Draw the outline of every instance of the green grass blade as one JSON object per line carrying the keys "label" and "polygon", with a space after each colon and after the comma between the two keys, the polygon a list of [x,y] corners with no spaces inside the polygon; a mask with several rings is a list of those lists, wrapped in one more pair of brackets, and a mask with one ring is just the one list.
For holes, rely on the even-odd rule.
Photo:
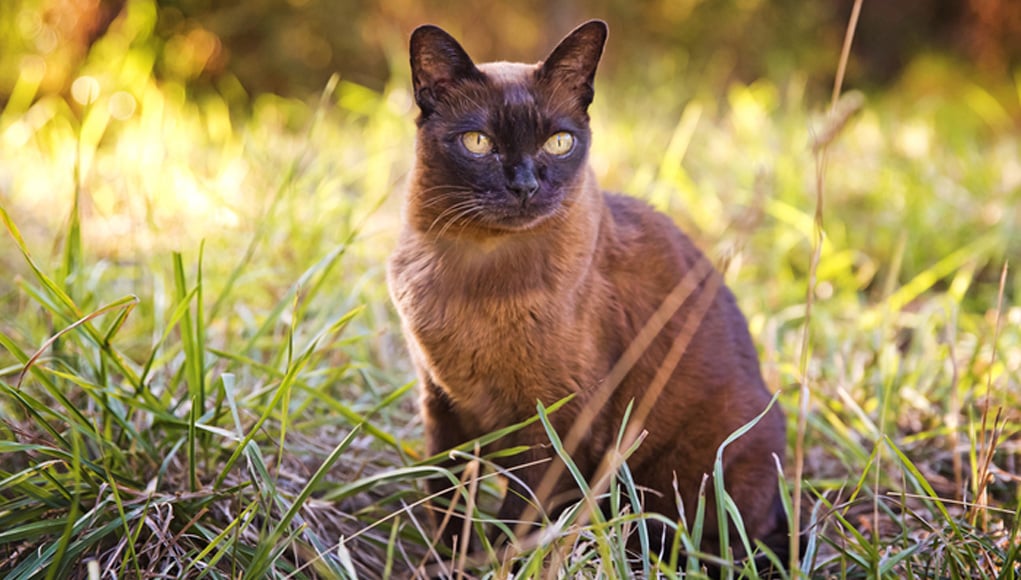
{"label": "green grass blade", "polygon": [[49,294],[58,300],[59,306],[64,309],[63,315],[71,319],[80,318],[81,314],[71,297],[48,277],[44,273],[31,256],[24,239],[3,205],[0,205],[0,217],[14,241],[23,258],[29,265],[36,277],[43,285]]}
{"label": "green grass blade", "polygon": [[33,365],[46,351],[46,350],[62,337],[102,315],[115,310],[122,309],[124,314],[129,313],[137,304],[139,299],[134,295],[124,297],[109,304],[87,315],[83,316],[48,339],[25,363],[24,367],[21,372],[16,386],[20,388],[22,381]]}
{"label": "green grass blade", "polygon": [[55,554],[52,563],[48,566],[46,580],[51,580],[64,570],[66,552],[72,540],[75,524],[81,510],[80,499],[80,488],[82,480],[81,458],[82,454],[81,441],[77,430],[72,430],[71,434],[72,450],[70,473],[72,483],[73,495],[63,532],[57,541]]}
{"label": "green grass blade", "polygon": [[[190,304],[180,322],[181,328],[181,338],[185,355],[184,364],[189,396],[190,408],[187,439],[188,465],[188,480],[191,491],[195,491],[199,488],[198,473],[198,441],[196,424],[203,413],[204,403],[204,366],[200,342],[192,316]],[[175,251],[173,258],[175,288],[178,302],[184,301],[185,297],[194,294],[196,298],[202,295],[197,285],[193,291],[188,291],[182,255]]]}
{"label": "green grass blade", "polygon": [[343,452],[353,443],[360,429],[356,425],[323,462],[299,493],[291,502],[287,510],[277,523],[266,541],[262,542],[255,556],[249,566],[247,573],[257,577],[266,572],[270,562],[272,553],[270,547],[278,545],[278,540],[282,538],[314,489]]}
{"label": "green grass blade", "polygon": [[[723,454],[726,448],[753,428],[770,412],[773,406],[777,401],[780,393],[776,392],[761,413],[729,435],[717,449],[713,469],[713,477],[714,495],[716,499],[716,515],[718,524],[720,553],[724,558],[728,558],[730,553],[730,526],[728,522],[728,514],[734,523],[740,539],[747,555],[752,552],[749,540],[736,505],[726,490],[723,469]],[[732,569],[728,568],[727,575],[732,574]]]}

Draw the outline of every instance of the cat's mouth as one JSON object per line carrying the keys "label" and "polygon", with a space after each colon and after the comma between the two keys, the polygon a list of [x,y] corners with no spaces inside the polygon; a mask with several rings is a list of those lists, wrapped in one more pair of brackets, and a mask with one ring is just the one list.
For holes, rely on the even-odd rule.
{"label": "cat's mouth", "polygon": [[479,215],[479,221],[490,228],[512,231],[519,231],[534,228],[557,213],[560,203],[560,199],[540,198],[534,198],[523,201],[513,197],[501,203],[488,205],[486,211]]}
{"label": "cat's mouth", "polygon": [[[454,202],[444,207],[436,209],[426,226],[428,232],[436,233],[442,236],[449,234],[456,236],[460,233],[466,233],[471,230],[483,230],[493,232],[519,232],[529,230],[539,226],[560,212],[563,201],[556,195],[534,196],[524,201],[513,196],[476,192],[469,198]],[[430,205],[427,201],[425,207]]]}

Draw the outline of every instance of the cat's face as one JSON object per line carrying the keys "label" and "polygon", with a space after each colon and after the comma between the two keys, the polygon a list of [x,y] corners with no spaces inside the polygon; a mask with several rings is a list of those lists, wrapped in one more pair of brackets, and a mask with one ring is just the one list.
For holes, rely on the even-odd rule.
{"label": "cat's face", "polygon": [[457,42],[439,28],[423,25],[412,34],[411,60],[416,102],[420,108],[418,144],[418,169],[415,189],[418,217],[433,232],[456,234],[467,229],[520,230],[531,228],[561,211],[578,192],[579,175],[585,168],[590,139],[587,110],[593,95],[592,82],[606,36],[606,24],[592,20],[568,35],[541,65],[506,63],[474,64]]}

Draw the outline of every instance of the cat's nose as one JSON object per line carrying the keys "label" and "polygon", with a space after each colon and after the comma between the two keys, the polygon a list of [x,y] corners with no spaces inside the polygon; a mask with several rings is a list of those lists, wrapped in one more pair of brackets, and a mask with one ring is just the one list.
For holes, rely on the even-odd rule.
{"label": "cat's nose", "polygon": [[523,204],[530,200],[534,194],[538,191],[539,185],[534,173],[533,168],[524,164],[514,168],[512,179],[508,185],[510,190]]}

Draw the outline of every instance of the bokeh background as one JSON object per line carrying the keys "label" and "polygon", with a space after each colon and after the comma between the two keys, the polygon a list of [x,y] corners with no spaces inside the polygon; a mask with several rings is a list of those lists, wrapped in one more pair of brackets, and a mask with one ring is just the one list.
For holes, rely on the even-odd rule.
{"label": "bokeh background", "polygon": [[[593,117],[598,135],[592,158],[604,186],[648,198],[711,247],[757,198],[783,199],[808,212],[813,187],[807,147],[824,123],[814,116],[827,109],[853,0],[806,2],[790,0],[614,0],[545,2],[256,0],[228,2],[193,0],[5,0],[0,7],[0,195],[19,215],[26,236],[43,244],[59,232],[78,198],[89,248],[99,256],[129,257],[157,249],[183,249],[217,235],[247,236],[263,216],[290,158],[315,154],[329,187],[317,187],[328,207],[339,207],[343,195],[372,199],[399,190],[410,161],[414,108],[410,95],[406,40],[413,27],[429,21],[449,29],[476,59],[539,60],[574,25],[592,16],[608,20],[612,32],[600,71]],[[993,258],[1015,253],[1019,175],[1015,138],[1021,122],[1021,3],[1008,0],[865,1],[847,71],[844,89],[864,91],[868,103],[835,170],[847,178],[833,195],[848,223],[847,242],[880,263],[895,263],[905,281],[991,227],[1001,233]],[[904,240],[897,220],[945,221],[950,219],[949,230],[925,228]],[[383,219],[381,230],[396,229],[393,198]],[[991,259],[979,272],[994,281],[997,267]],[[309,223],[336,219],[310,210]]]}
{"label": "bokeh background", "polygon": [[[404,74],[403,44],[411,28],[426,21],[447,27],[481,59],[535,60],[577,23],[595,16],[609,21],[613,36],[603,70],[613,78],[692,84],[750,82],[759,78],[783,79],[793,74],[807,74],[820,88],[829,86],[853,0],[816,2],[747,0],[627,0],[487,2],[472,1],[262,0],[242,1],[170,0],[144,4],[151,13],[135,32],[132,48],[146,48],[158,78],[212,90],[236,82],[250,95],[269,92],[287,96],[306,96],[322,89],[331,73],[378,90],[394,75]],[[848,86],[871,89],[887,88],[921,59],[936,57],[953,66],[969,68],[994,81],[1010,79],[1021,58],[1021,6],[1009,0],[904,0],[896,2],[866,1],[848,74]],[[46,60],[40,88],[44,92],[66,92],[92,47],[105,35],[124,33],[123,14],[136,0],[7,0],[0,9],[0,99],[8,100],[21,73],[36,56]]]}

